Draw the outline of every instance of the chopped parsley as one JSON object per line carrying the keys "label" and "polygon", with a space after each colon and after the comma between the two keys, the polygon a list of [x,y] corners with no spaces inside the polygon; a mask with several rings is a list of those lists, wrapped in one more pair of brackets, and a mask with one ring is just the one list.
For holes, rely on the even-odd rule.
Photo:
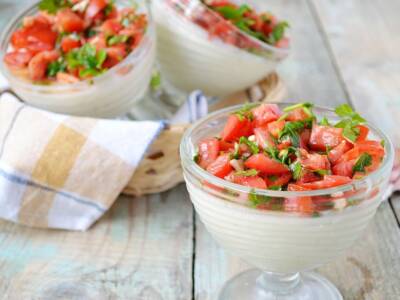
{"label": "chopped parsley", "polygon": [[67,0],[41,0],[38,5],[39,10],[44,11],[45,11],[50,14],[54,14],[59,10],[66,7],[71,7],[71,5],[69,1]]}
{"label": "chopped parsley", "polygon": [[86,44],[79,49],[75,49],[69,52],[66,56],[66,61],[69,68],[72,69],[81,68],[79,74],[82,77],[91,76],[95,76],[100,74],[106,70],[102,69],[102,65],[107,57],[107,52],[103,49],[96,51],[95,45]]}
{"label": "chopped parsley", "polygon": [[278,137],[280,141],[282,141],[286,139],[290,139],[291,142],[294,147],[299,147],[300,143],[300,139],[299,132],[300,131],[306,127],[306,123],[303,121],[295,121],[291,122],[286,122],[284,127],[282,131],[280,132]]}
{"label": "chopped parsley", "polygon": [[323,126],[330,126],[330,124],[327,118],[325,117],[323,117],[320,122],[319,124]]}
{"label": "chopped parsley", "polygon": [[249,177],[258,175],[258,171],[254,169],[247,169],[249,170],[238,171],[234,173],[235,175]]}
{"label": "chopped parsley", "polygon": [[54,77],[60,72],[64,72],[66,69],[66,62],[61,58],[57,60],[49,63],[47,67],[47,75],[50,77]]}
{"label": "chopped parsley", "polygon": [[156,71],[154,72],[153,72],[150,83],[150,86],[153,91],[158,90],[161,86],[161,73],[157,71]]}
{"label": "chopped parsley", "polygon": [[256,154],[259,153],[259,149],[258,145],[254,142],[250,141],[247,137],[242,136],[239,140],[239,144],[244,144],[248,146],[249,147],[252,154]]}
{"label": "chopped parsley", "polygon": [[113,35],[115,36],[110,36],[107,40],[108,47],[109,46],[111,46],[122,43],[126,43],[128,41],[129,37],[130,36],[124,35]]}
{"label": "chopped parsley", "polygon": [[300,162],[298,161],[290,165],[290,169],[292,172],[293,179],[297,180],[300,179],[300,178],[302,174],[302,167]]}
{"label": "chopped parsley", "polygon": [[358,113],[354,112],[352,108],[347,104],[342,104],[335,109],[335,113],[343,119],[336,124],[335,123],[335,127],[339,128],[343,128],[343,136],[349,140],[354,143],[357,139],[360,133],[359,127],[355,127],[358,125],[366,122],[364,118],[361,117]]}
{"label": "chopped parsley", "polygon": [[248,198],[251,203],[253,207],[257,207],[258,205],[265,204],[271,201],[272,199],[271,197],[263,195],[258,195],[253,191],[249,193]]}
{"label": "chopped parsley", "polygon": [[233,113],[240,119],[238,120],[242,121],[247,118],[247,119],[252,120],[253,120],[253,116],[251,110],[256,106],[255,104],[245,103],[242,107],[242,108],[235,112]]}
{"label": "chopped parsley", "polygon": [[365,168],[371,165],[372,163],[372,157],[370,154],[366,153],[362,153],[360,157],[358,159],[353,167],[353,173],[358,172],[365,172]]}

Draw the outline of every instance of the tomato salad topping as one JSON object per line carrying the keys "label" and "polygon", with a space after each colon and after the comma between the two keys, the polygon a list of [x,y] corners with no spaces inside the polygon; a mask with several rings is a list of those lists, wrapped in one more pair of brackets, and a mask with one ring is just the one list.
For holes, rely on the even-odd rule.
{"label": "tomato salad topping", "polygon": [[[198,152],[193,159],[201,167],[213,175],[234,183],[253,188],[286,191],[305,191],[325,189],[350,183],[355,179],[359,179],[378,169],[385,154],[383,142],[369,139],[369,128],[365,125],[366,121],[347,104],[341,105],[335,109],[336,115],[342,119],[334,124],[324,117],[318,120],[313,112],[313,105],[309,103],[301,103],[286,107],[282,112],[276,104],[246,105],[241,109],[230,115],[220,136],[207,138],[198,143]],[[259,208],[285,210],[291,210],[294,204],[296,211],[311,213],[328,208],[332,203],[320,199],[322,207],[318,208],[315,202],[309,197],[298,197],[295,203],[289,203],[290,198],[279,203],[279,207],[273,208],[273,199],[250,193],[249,199],[253,205]]]}
{"label": "tomato salad topping", "polygon": [[136,12],[134,6],[118,9],[113,0],[42,0],[38,5],[39,11],[36,15],[25,17],[20,28],[13,32],[10,44],[11,48],[4,58],[5,63],[13,70],[26,70],[30,80],[43,83],[56,81],[66,83],[72,83],[99,75],[116,65],[138,46],[147,28],[147,15]]}
{"label": "tomato salad topping", "polygon": [[[199,9],[192,11],[190,17],[192,21],[207,31],[211,37],[216,37],[226,43],[255,53],[260,48],[259,44],[251,38],[254,38],[260,41],[279,48],[289,48],[289,39],[285,36],[285,32],[289,25],[286,21],[279,21],[275,16],[268,12],[258,13],[247,4],[239,5],[227,0],[202,0],[201,2],[209,9]],[[181,13],[185,15],[184,6],[189,4],[190,0],[168,0],[169,4]]]}

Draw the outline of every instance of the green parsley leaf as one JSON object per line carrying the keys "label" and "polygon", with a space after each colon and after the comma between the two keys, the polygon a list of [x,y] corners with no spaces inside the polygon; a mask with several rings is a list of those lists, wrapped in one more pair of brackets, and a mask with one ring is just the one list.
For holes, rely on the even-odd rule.
{"label": "green parsley leaf", "polygon": [[353,121],[357,123],[356,125],[360,124],[361,123],[365,123],[366,121],[365,119],[361,117],[358,113],[354,112],[350,105],[346,104],[343,104],[337,107],[336,106],[335,113],[340,117],[345,118],[349,118]]}
{"label": "green parsley leaf", "polygon": [[258,104],[255,104],[245,103],[239,110],[233,113],[234,114],[237,116],[238,116],[239,120],[242,121],[246,118],[250,119],[248,120],[253,120],[253,116],[251,110]]}
{"label": "green parsley leaf", "polygon": [[158,90],[161,86],[161,73],[157,71],[156,71],[154,72],[153,72],[150,83],[150,86],[153,91]]}
{"label": "green parsley leaf", "polygon": [[47,69],[47,75],[50,77],[54,77],[60,72],[64,72],[66,69],[66,64],[64,60],[63,59],[59,59],[57,60],[52,62],[48,64]]}
{"label": "green parsley leaf", "polygon": [[97,53],[97,62],[96,67],[97,69],[101,69],[102,65],[106,59],[107,57],[107,53],[105,49],[100,49]]}
{"label": "green parsley leaf", "polygon": [[365,172],[365,167],[370,166],[372,163],[372,159],[371,155],[367,153],[363,153],[358,159],[353,167],[353,172]]}
{"label": "green parsley leaf", "polygon": [[320,122],[319,124],[323,126],[330,126],[330,124],[327,118],[325,117],[323,117]]}
{"label": "green parsley leaf", "polygon": [[289,156],[297,152],[296,148],[292,147],[289,147],[280,151],[278,156],[283,164],[289,164],[291,163],[290,158]]}
{"label": "green parsley leaf", "polygon": [[[359,128],[353,126],[351,121],[348,122],[344,124],[346,125],[343,128],[343,136],[350,140],[350,141],[354,142],[356,141],[358,137],[360,132]],[[335,127],[338,127],[336,124]]]}
{"label": "green parsley leaf", "polygon": [[300,179],[300,178],[302,174],[302,167],[300,163],[301,162],[296,162],[292,164],[291,163],[290,168],[292,172],[293,178],[296,180]]}
{"label": "green parsley leaf", "polygon": [[309,109],[313,108],[314,105],[312,103],[306,102],[302,102],[304,103],[299,103],[285,107],[283,110],[285,112],[289,112],[294,110],[298,108],[309,108]]}
{"label": "green parsley leaf", "polygon": [[282,190],[282,186],[278,185],[276,185],[268,187],[269,190],[280,191]]}
{"label": "green parsley leaf", "polygon": [[43,0],[39,2],[38,6],[39,10],[48,12],[50,14],[54,14],[59,10],[66,7],[70,7],[71,6],[68,0]]}
{"label": "green parsley leaf", "polygon": [[382,139],[380,143],[382,147],[385,147],[385,141],[383,140]]}
{"label": "green parsley leaf", "polygon": [[200,159],[200,157],[199,153],[196,153],[193,157],[193,161],[198,164]]}
{"label": "green parsley leaf", "polygon": [[261,204],[265,204],[271,201],[272,198],[268,196],[262,195],[258,195],[253,191],[249,193],[248,198],[251,203],[253,207],[256,207]]}
{"label": "green parsley leaf", "polygon": [[102,69],[102,65],[107,57],[107,52],[103,49],[96,51],[96,47],[88,43],[83,46],[82,47],[69,52],[66,56],[66,61],[69,68],[72,69],[81,68],[80,72],[80,76],[84,77],[89,76],[96,76],[102,74],[106,69]]}
{"label": "green parsley leaf", "polygon": [[288,22],[284,21],[282,21],[275,25],[275,26],[270,37],[270,40],[271,44],[275,44],[283,38],[286,30],[289,26]]}
{"label": "green parsley leaf", "polygon": [[107,4],[105,8],[104,9],[104,15],[106,16],[111,15],[109,14],[113,11],[114,5],[115,0],[110,0]]}
{"label": "green parsley leaf", "polygon": [[256,154],[259,153],[259,149],[257,144],[256,143],[251,141],[246,137],[245,138],[244,136],[239,139],[239,144],[245,144],[249,147],[252,154]]}
{"label": "green parsley leaf", "polygon": [[129,37],[130,36],[124,35],[115,35],[108,38],[107,41],[108,46],[112,46],[121,43],[126,43],[128,41]]}
{"label": "green parsley leaf", "polygon": [[258,171],[254,169],[248,169],[250,170],[238,171],[233,174],[240,176],[244,176],[249,177],[258,175]]}
{"label": "green parsley leaf", "polygon": [[300,131],[306,127],[306,122],[302,121],[294,121],[292,122],[286,122],[284,127],[282,131],[280,132],[278,136],[279,140],[284,140],[288,138],[291,140],[293,146],[295,147],[299,147],[300,142],[299,131]]}
{"label": "green parsley leaf", "polygon": [[274,159],[280,162],[279,154],[279,150],[275,147],[269,147],[263,151],[269,155],[269,158],[270,156],[273,160]]}
{"label": "green parsley leaf", "polygon": [[321,170],[317,170],[313,172],[321,176],[329,175],[331,174],[330,170],[320,169]]}
{"label": "green parsley leaf", "polygon": [[245,13],[251,10],[249,6],[245,4],[237,8],[236,7],[225,5],[227,6],[222,6],[214,8],[217,12],[218,12],[226,19],[232,20],[242,18],[244,14]]}

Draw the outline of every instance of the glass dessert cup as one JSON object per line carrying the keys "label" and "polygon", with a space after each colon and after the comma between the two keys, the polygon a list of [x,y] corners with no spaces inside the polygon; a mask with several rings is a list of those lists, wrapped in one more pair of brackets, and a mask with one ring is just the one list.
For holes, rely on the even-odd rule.
{"label": "glass dessert cup", "polygon": [[[0,38],[0,70],[7,79],[13,91],[27,103],[33,106],[54,112],[81,116],[113,118],[129,112],[135,104],[143,98],[149,86],[152,74],[152,70],[155,58],[155,36],[154,27],[144,1],[139,4],[138,11],[147,14],[149,22],[147,30],[139,46],[130,53],[126,58],[103,74],[88,80],[67,84],[36,84],[27,79],[26,73],[19,71],[12,70],[5,64],[3,59],[9,48],[9,42],[12,34],[18,27],[24,17],[34,15],[38,10],[36,1],[12,20],[3,32]],[[128,0],[118,0],[114,3],[120,8],[131,6],[132,2]]]}
{"label": "glass dessert cup", "polygon": [[[213,176],[198,166],[193,160],[198,142],[203,138],[219,135],[230,113],[238,110],[242,106],[235,106],[214,113],[194,124],[185,134],[182,140],[180,149],[183,169],[188,191],[195,208],[206,228],[220,245],[229,252],[241,258],[257,268],[238,275],[226,283],[220,294],[220,299],[228,300],[243,299],[253,300],[278,299],[343,299],[338,290],[322,276],[309,271],[333,260],[342,254],[358,239],[374,215],[388,187],[389,176],[393,165],[393,147],[387,136],[373,126],[369,126],[371,136],[384,141],[386,153],[380,168],[363,178],[342,186],[321,190],[295,192],[254,189],[232,183]],[[309,197],[318,209],[318,213],[308,215],[300,214],[296,208],[296,198]],[[263,197],[269,201],[264,210],[252,207],[248,198],[250,194],[257,197]],[[332,120],[336,119],[334,112],[329,109],[317,107],[313,109],[317,116],[322,114]],[[277,104],[282,108],[287,104]]]}
{"label": "glass dessert cup", "polygon": [[[225,20],[198,0],[153,0],[151,6],[157,29],[157,50],[161,73],[172,86],[184,92],[189,92],[198,88],[209,96],[222,97],[249,87],[265,77],[276,68],[279,62],[286,58],[289,53],[289,49],[281,49],[267,44],[242,32],[234,27],[235,37],[246,43],[246,49],[224,42],[220,38],[215,36],[211,37],[207,31],[197,24],[201,22],[206,22],[210,19],[204,17],[205,12],[216,21]],[[248,1],[233,1],[240,3],[248,3]]]}

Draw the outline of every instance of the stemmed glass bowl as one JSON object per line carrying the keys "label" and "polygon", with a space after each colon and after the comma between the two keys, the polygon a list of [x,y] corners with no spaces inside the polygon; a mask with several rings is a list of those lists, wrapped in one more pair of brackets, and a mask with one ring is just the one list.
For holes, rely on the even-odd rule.
{"label": "stemmed glass bowl", "polygon": [[[380,168],[363,178],[342,186],[320,190],[296,192],[253,189],[226,181],[210,174],[198,166],[193,160],[198,142],[203,138],[219,135],[229,115],[241,107],[235,106],[218,111],[195,123],[185,134],[181,143],[180,151],[185,180],[191,200],[204,225],[218,243],[229,252],[241,258],[256,268],[238,275],[226,283],[220,293],[220,299],[227,300],[245,299],[249,300],[284,299],[343,299],[338,290],[326,279],[320,275],[310,271],[333,260],[342,254],[360,237],[382,201],[387,188],[394,157],[393,147],[387,136],[377,128],[369,125],[371,137],[383,141],[385,146],[385,154]],[[314,206],[319,208],[317,213],[306,215],[299,211],[300,199],[311,198]],[[314,110],[317,116],[323,115],[332,120],[336,119],[333,110],[316,106]],[[263,209],[252,207],[248,199],[249,195],[267,200]],[[282,108],[288,104],[277,104]]]}

